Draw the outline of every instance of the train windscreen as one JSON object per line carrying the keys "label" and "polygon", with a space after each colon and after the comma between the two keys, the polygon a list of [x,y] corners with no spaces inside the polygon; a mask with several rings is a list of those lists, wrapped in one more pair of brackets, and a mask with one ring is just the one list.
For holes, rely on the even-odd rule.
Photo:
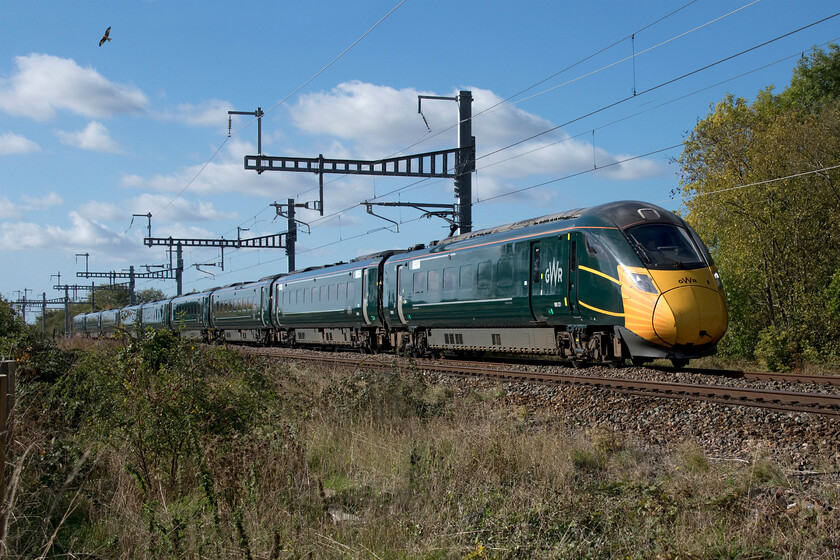
{"label": "train windscreen", "polygon": [[629,228],[626,232],[636,250],[648,267],[658,269],[691,269],[709,266],[685,229],[674,225],[673,224],[646,224]]}

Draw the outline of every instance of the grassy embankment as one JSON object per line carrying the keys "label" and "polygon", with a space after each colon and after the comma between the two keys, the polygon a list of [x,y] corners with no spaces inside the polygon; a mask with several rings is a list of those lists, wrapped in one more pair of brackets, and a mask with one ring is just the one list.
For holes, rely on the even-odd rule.
{"label": "grassy embankment", "polygon": [[688,441],[653,455],[642,451],[619,433],[581,434],[558,417],[507,405],[503,389],[457,391],[430,383],[410,369],[388,373],[329,371],[248,360],[227,349],[197,347],[158,333],[141,343],[75,348],[68,372],[54,377],[31,370],[21,376],[12,472],[14,499],[4,541],[7,557],[199,558],[835,558],[840,551],[840,519],[826,504],[837,504],[838,488],[818,481],[806,488],[785,474],[785,467],[757,456],[751,463],[714,463]]}

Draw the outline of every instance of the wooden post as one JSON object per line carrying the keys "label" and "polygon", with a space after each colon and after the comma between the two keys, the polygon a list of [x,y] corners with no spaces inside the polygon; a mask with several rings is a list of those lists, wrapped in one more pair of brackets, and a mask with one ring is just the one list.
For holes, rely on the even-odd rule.
{"label": "wooden post", "polygon": [[7,407],[8,401],[6,397],[8,390],[8,377],[5,373],[7,366],[7,362],[3,362],[0,366],[3,374],[0,374],[0,528],[4,527],[7,514],[6,499],[6,473],[5,469],[6,465],[6,461]]}
{"label": "wooden post", "polygon": [[11,443],[14,401],[15,361],[2,361],[0,365],[0,533],[5,526],[5,522],[8,514],[6,496],[6,451]]}

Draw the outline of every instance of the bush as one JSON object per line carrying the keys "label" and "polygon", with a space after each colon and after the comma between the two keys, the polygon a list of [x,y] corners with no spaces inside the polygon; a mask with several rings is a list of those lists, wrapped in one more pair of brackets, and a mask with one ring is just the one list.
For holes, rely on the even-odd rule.
{"label": "bush", "polygon": [[827,306],[831,314],[840,320],[840,269],[833,274],[833,276],[829,286],[826,291]]}
{"label": "bush", "polygon": [[788,331],[771,326],[764,329],[759,333],[759,338],[755,350],[755,357],[763,367],[771,371],[784,372],[791,370],[798,355],[798,347],[793,335]]}

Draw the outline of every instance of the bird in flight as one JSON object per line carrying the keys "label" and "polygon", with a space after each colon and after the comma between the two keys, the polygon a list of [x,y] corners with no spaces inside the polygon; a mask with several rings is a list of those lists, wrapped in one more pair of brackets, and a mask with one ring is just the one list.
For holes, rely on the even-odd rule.
{"label": "bird in flight", "polygon": [[111,41],[111,39],[109,36],[110,31],[111,27],[109,26],[106,30],[104,34],[99,43],[100,48],[106,41]]}

